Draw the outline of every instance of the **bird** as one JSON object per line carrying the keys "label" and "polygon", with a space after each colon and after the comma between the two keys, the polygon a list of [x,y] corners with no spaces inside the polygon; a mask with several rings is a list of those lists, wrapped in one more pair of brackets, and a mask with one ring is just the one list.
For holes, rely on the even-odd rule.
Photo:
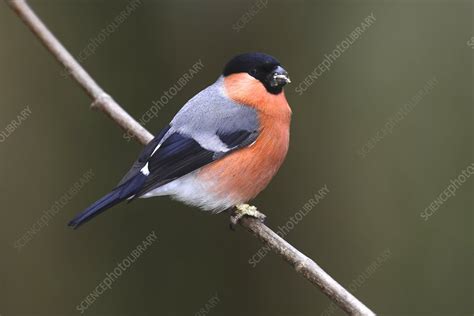
{"label": "bird", "polygon": [[290,135],[291,109],[285,96],[283,87],[291,82],[288,73],[275,57],[261,52],[252,52],[236,55],[228,61],[217,81],[195,95],[181,108],[168,125],[161,130],[144,148],[130,169],[114,189],[81,212],[67,224],[75,229],[115,205],[126,200],[130,202],[138,198],[146,198],[158,196],[168,196],[184,203],[215,214],[227,210],[232,210],[230,222],[233,227],[244,216],[254,217],[263,221],[266,216],[247,203],[265,189],[282,164],[288,152]]}

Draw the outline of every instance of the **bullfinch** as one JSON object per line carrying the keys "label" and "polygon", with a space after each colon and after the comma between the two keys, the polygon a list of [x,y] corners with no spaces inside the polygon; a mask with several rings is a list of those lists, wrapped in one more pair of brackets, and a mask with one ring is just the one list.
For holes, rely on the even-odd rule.
{"label": "bullfinch", "polygon": [[230,221],[235,225],[243,215],[252,216],[263,220],[265,216],[253,206],[245,204],[256,196],[266,187],[281,165],[288,151],[291,110],[282,89],[290,80],[287,72],[276,58],[263,53],[245,53],[236,56],[229,61],[217,81],[197,94],[186,103],[167,126],[160,131],[145,147],[129,171],[112,191],[94,203],[67,224],[75,228],[122,201],[168,195],[187,204],[216,213],[236,207]]}

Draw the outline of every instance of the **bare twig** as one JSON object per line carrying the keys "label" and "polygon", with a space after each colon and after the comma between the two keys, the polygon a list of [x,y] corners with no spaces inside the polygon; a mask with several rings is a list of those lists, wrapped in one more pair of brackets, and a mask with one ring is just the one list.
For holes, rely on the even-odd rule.
{"label": "bare twig", "polygon": [[[137,122],[101,88],[54,36],[40,20],[24,0],[6,0],[17,14],[79,84],[93,100],[92,107],[97,107],[107,114],[110,118],[122,128],[135,136],[140,143],[146,144],[154,137]],[[239,223],[251,232],[267,246],[272,249],[294,267],[296,271],[302,275],[312,283],[317,286],[340,307],[350,315],[376,315],[333,279],[312,260],[299,251],[258,220],[252,218],[244,217]]]}
{"label": "bare twig", "polygon": [[150,133],[137,122],[100,87],[47,28],[24,0],[6,0],[17,14],[66,70],[77,82],[93,100],[91,107],[100,109],[105,113],[123,129],[136,137],[140,143],[146,144],[154,137]]}

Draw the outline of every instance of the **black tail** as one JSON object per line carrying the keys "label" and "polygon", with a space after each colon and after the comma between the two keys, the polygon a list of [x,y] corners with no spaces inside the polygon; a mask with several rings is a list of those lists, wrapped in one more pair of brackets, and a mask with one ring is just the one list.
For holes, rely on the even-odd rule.
{"label": "black tail", "polygon": [[111,192],[106,195],[94,203],[78,215],[72,220],[67,224],[75,229],[78,227],[109,208],[121,202],[137,193],[140,189],[144,183],[147,177],[139,172],[137,175],[127,181],[116,188]]}

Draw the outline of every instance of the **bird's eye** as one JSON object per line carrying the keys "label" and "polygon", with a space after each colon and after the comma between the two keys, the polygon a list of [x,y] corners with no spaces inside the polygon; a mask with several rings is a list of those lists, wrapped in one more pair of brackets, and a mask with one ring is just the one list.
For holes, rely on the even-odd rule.
{"label": "bird's eye", "polygon": [[253,69],[251,70],[250,71],[250,75],[254,76],[255,75],[257,74],[257,69]]}

